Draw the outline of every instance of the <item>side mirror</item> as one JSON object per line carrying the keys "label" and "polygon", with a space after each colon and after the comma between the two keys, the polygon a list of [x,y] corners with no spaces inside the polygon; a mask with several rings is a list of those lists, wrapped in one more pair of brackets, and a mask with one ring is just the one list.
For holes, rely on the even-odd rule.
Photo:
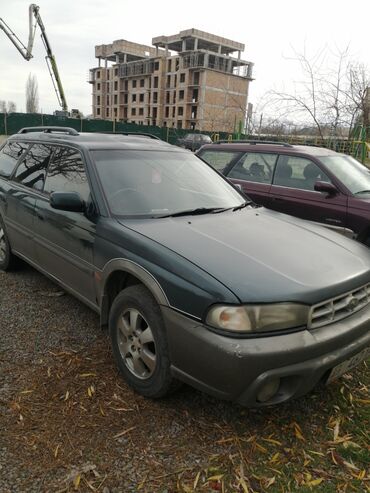
{"label": "side mirror", "polygon": [[314,190],[320,192],[328,193],[330,195],[334,195],[338,193],[336,186],[329,182],[320,181],[316,181],[314,185]]}
{"label": "side mirror", "polygon": [[61,210],[75,212],[85,212],[85,203],[77,192],[52,192],[50,196],[50,204],[53,209]]}

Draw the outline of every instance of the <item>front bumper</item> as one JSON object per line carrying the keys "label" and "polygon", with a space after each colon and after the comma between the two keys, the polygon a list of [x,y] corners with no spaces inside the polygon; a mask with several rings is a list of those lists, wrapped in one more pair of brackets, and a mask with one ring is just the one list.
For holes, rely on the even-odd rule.
{"label": "front bumper", "polygon": [[[370,345],[370,305],[345,319],[311,331],[304,330],[287,334],[278,334],[248,338],[232,338],[212,332],[204,325],[167,307],[161,307],[167,331],[173,375],[179,379],[199,389],[219,398],[235,401],[249,407],[257,407],[279,403],[305,394],[314,388],[320,381],[326,381],[331,369],[355,355]],[[280,377],[279,391],[269,400],[262,403],[257,400],[257,395],[267,382]]]}

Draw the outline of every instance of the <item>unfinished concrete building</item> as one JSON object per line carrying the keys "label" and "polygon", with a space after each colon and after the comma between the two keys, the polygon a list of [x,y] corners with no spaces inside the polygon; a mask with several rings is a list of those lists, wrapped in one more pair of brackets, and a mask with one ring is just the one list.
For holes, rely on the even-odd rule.
{"label": "unfinished concrete building", "polygon": [[244,50],[244,44],[194,29],[188,29],[174,35],[156,37],[152,39],[153,46],[147,46],[120,39],[108,45],[95,46],[95,56],[99,61],[98,66],[90,70],[89,81],[92,85],[92,102],[94,118],[108,119],[147,125],[153,125],[210,131],[222,131],[231,132],[244,123],[249,83],[252,79],[252,63],[241,59],[241,54]]}

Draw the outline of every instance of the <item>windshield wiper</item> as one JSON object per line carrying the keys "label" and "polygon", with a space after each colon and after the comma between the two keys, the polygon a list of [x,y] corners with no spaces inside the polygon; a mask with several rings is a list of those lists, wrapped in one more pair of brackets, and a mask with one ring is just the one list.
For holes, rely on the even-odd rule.
{"label": "windshield wiper", "polygon": [[363,190],[361,191],[355,192],[354,195],[357,195],[363,193],[370,193],[370,190]]}
{"label": "windshield wiper", "polygon": [[238,206],[232,208],[233,211],[236,211],[246,207],[247,206],[254,203],[252,202],[254,201],[247,201],[242,204]]}
{"label": "windshield wiper", "polygon": [[181,211],[169,214],[158,216],[156,217],[160,218],[177,217],[189,215],[198,215],[221,211],[225,210],[227,210],[222,208],[216,207],[200,207],[202,208],[198,208]]}

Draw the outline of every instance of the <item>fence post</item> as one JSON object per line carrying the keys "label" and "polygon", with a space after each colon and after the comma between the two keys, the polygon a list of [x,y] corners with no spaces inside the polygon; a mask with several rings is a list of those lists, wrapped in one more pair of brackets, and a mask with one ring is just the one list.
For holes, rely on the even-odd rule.
{"label": "fence post", "polygon": [[8,113],[4,112],[4,125],[5,135],[8,135],[7,130],[7,114]]}
{"label": "fence post", "polygon": [[83,118],[81,118],[80,121],[80,131],[82,134],[83,128]]}
{"label": "fence post", "polygon": [[116,123],[114,118],[112,124],[113,133],[115,133],[115,125],[116,127],[115,123]]}

